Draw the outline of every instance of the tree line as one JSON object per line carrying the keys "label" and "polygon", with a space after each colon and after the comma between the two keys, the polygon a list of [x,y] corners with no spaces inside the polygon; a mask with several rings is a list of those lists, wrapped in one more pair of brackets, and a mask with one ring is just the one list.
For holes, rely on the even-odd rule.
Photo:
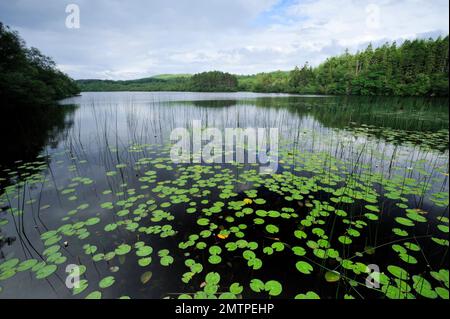
{"label": "tree line", "polygon": [[88,79],[86,80],[78,80],[77,83],[82,91],[184,91],[207,92],[235,92],[239,90],[238,83],[238,78],[234,75],[218,71],[201,72],[194,75],[185,75],[179,76],[175,75],[162,77],[153,77],[135,80],[121,81]]}
{"label": "tree line", "polygon": [[447,38],[406,40],[400,47],[395,43],[387,43],[375,49],[370,45],[363,51],[352,55],[347,51],[342,55],[330,58],[316,68],[310,67],[307,62],[301,69],[297,67],[289,73],[280,72],[261,74],[246,79],[245,88],[260,92],[283,92],[311,94],[356,95],[423,96],[448,96],[449,87],[448,82],[448,74],[449,70],[448,55],[449,43]]}
{"label": "tree line", "polygon": [[364,50],[351,55],[348,51],[341,55],[329,58],[317,67],[312,67],[308,63],[291,71],[278,71],[253,75],[234,75],[217,71],[199,73],[190,77],[185,75],[178,77],[174,75],[165,79],[153,78],[125,81],[79,80],[78,84],[83,91],[129,90],[134,91],[212,91],[225,92],[242,91],[311,94],[378,96],[448,96],[449,91],[448,78],[449,67],[448,56],[449,42],[447,37],[434,39],[426,39],[406,40],[399,46],[395,43],[387,43],[374,49],[371,44]]}
{"label": "tree line", "polygon": [[57,100],[74,95],[80,92],[79,88],[75,81],[62,72],[57,69],[55,63],[51,58],[44,55],[36,48],[28,48],[17,32],[12,30],[0,22],[0,100],[3,106],[40,106],[53,104],[55,100]]}

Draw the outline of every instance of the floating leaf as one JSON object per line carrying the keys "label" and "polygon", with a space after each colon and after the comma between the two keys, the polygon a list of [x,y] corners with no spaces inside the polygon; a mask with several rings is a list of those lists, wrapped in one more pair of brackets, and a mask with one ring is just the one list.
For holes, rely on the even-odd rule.
{"label": "floating leaf", "polygon": [[57,270],[57,266],[55,265],[46,265],[38,270],[36,273],[36,278],[38,279],[42,279],[46,278],[52,274]]}
{"label": "floating leaf", "polygon": [[387,268],[390,273],[400,279],[406,280],[404,279],[409,279],[409,275],[407,271],[400,267],[393,265],[389,265]]}
{"label": "floating leaf", "polygon": [[220,279],[220,274],[216,272],[211,272],[207,274],[205,278],[206,283],[215,285],[219,283]]}
{"label": "floating leaf", "polygon": [[254,258],[248,261],[248,266],[254,268],[252,269],[257,270],[261,268],[262,266],[262,260],[258,258]]}
{"label": "floating leaf", "polygon": [[126,244],[120,244],[115,250],[115,254],[120,256],[123,255],[124,255],[130,252],[132,247],[130,245]]}
{"label": "floating leaf", "polygon": [[304,274],[310,274],[313,270],[313,266],[307,262],[303,261],[300,261],[296,263],[296,266],[297,270]]}
{"label": "floating leaf", "polygon": [[115,278],[112,276],[108,276],[104,278],[99,282],[99,287],[103,289],[107,288],[111,286],[115,283]]}
{"label": "floating leaf", "polygon": [[304,256],[306,254],[306,250],[302,247],[297,246],[293,247],[292,246],[292,251],[293,251],[295,255],[300,256]]}
{"label": "floating leaf", "polygon": [[340,277],[340,273],[336,271],[327,271],[325,274],[325,280],[330,283],[339,281],[341,276]]}
{"label": "floating leaf", "polygon": [[314,292],[313,291],[309,291],[305,294],[299,294],[295,296],[295,299],[320,299],[320,296]]}
{"label": "floating leaf", "polygon": [[426,298],[433,299],[437,298],[438,294],[434,291],[429,281],[422,277],[414,274],[413,279],[414,284],[413,286],[414,290],[422,296]]}
{"label": "floating leaf", "polygon": [[209,220],[206,218],[201,218],[197,220],[197,224],[201,226],[205,226],[209,224]]}
{"label": "floating leaf", "polygon": [[379,208],[375,206],[371,205],[366,205],[365,208],[371,211],[378,213],[380,212]]}
{"label": "floating leaf", "polygon": [[161,265],[164,266],[168,266],[174,262],[174,258],[171,256],[167,256],[169,255],[161,257],[160,262]]}
{"label": "floating leaf", "polygon": [[98,291],[95,291],[91,292],[91,293],[87,295],[85,299],[101,299],[102,295],[102,293]]}
{"label": "floating leaf", "polygon": [[24,261],[17,267],[17,271],[25,271],[30,269],[38,263],[39,262],[35,259],[29,259],[25,261]]}
{"label": "floating leaf", "polygon": [[348,236],[339,236],[338,240],[343,244],[347,245],[352,243],[352,239]]}
{"label": "floating leaf", "polygon": [[277,233],[279,232],[279,228],[277,226],[270,224],[266,226],[266,231],[271,234]]}
{"label": "floating leaf", "polygon": [[282,284],[275,280],[269,280],[271,281],[266,282],[264,287],[267,292],[268,290],[269,295],[273,296],[277,296],[281,294],[282,290]]}
{"label": "floating leaf", "polygon": [[217,246],[211,246],[209,249],[209,253],[213,255],[217,255],[221,253],[222,251],[221,247]]}
{"label": "floating leaf", "polygon": [[88,283],[87,280],[83,279],[81,280],[79,280],[77,284],[73,289],[72,295],[76,295],[82,292],[88,287]]}
{"label": "floating leaf", "polygon": [[152,276],[152,272],[150,271],[146,271],[148,272],[143,273],[140,278],[141,283],[144,284],[145,284],[150,281],[150,280]]}
{"label": "floating leaf", "polygon": [[145,257],[149,255],[153,252],[153,248],[149,246],[143,246],[139,247],[136,253],[137,256],[141,257]]}
{"label": "floating leaf", "polygon": [[438,294],[440,298],[448,300],[449,298],[449,290],[445,288],[441,287],[437,287],[435,290],[437,294]]}
{"label": "floating leaf", "polygon": [[229,289],[231,293],[235,294],[238,295],[236,294],[241,294],[243,290],[243,286],[242,286],[238,283],[235,283],[231,284]]}
{"label": "floating leaf", "polygon": [[138,261],[139,266],[144,267],[145,267],[151,264],[152,260],[152,258],[150,257],[146,257],[144,258],[140,258]]}
{"label": "floating leaf", "polygon": [[409,219],[401,217],[397,217],[396,216],[395,221],[398,223],[404,226],[410,227],[414,226],[414,223]]}
{"label": "floating leaf", "polygon": [[258,292],[257,293],[265,290],[265,286],[264,282],[258,279],[252,279],[250,282],[250,287],[254,292]]}

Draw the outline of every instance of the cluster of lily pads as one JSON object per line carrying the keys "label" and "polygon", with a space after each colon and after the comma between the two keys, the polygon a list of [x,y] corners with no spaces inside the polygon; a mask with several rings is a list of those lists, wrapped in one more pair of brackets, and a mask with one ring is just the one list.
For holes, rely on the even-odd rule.
{"label": "cluster of lily pads", "polygon": [[[100,179],[88,177],[90,159],[79,158],[66,151],[40,157],[38,161],[24,164],[15,171],[7,172],[15,182],[3,188],[0,203],[4,210],[0,218],[1,240],[9,233],[17,239],[0,259],[0,296],[14,289],[15,282],[31,278],[29,285],[53,286],[59,295],[86,298],[143,298],[158,288],[160,298],[289,298],[308,299],[331,298],[441,298],[448,299],[449,280],[448,267],[448,161],[439,166],[437,157],[430,159],[413,159],[398,161],[385,170],[373,162],[340,157],[331,152],[304,152],[293,149],[290,141],[284,141],[280,152],[278,173],[260,174],[257,164],[175,164],[169,161],[169,145],[131,144],[126,151],[126,160],[105,166]],[[64,285],[67,265],[78,265],[79,286],[69,288]],[[54,169],[66,170],[67,177],[57,184],[51,177]],[[356,154],[366,152],[384,163],[383,154],[355,148]]]}

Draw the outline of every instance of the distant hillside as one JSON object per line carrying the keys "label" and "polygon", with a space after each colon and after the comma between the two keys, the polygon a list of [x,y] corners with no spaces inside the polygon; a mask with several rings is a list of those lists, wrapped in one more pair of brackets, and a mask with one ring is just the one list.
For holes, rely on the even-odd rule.
{"label": "distant hillside", "polygon": [[212,71],[193,75],[187,74],[163,74],[141,79],[121,81],[89,79],[81,80],[77,80],[78,85],[82,91],[188,91],[209,92],[213,91],[228,92],[237,91],[238,87],[238,81],[236,76],[231,74],[218,71]]}
{"label": "distant hillside", "polygon": [[[210,87],[208,84],[212,79],[210,75],[215,72],[209,72],[199,73],[203,76],[195,77],[200,74],[161,74],[150,77],[132,80],[110,80],[88,79],[82,79],[76,81],[81,91],[89,92],[90,91],[210,91],[214,88],[220,91],[228,92],[231,91],[262,91],[265,89],[257,85],[257,80],[262,77],[270,76],[271,79],[280,79],[287,80],[289,77],[289,71],[276,71],[268,73],[262,73],[251,75],[233,75],[237,80],[237,86],[232,85],[233,88],[215,84]],[[218,72],[218,74],[227,74],[222,72]]]}
{"label": "distant hillside", "polygon": [[159,79],[168,80],[176,78],[188,78],[192,77],[192,74],[161,74],[157,75],[150,77],[154,79]]}
{"label": "distant hillside", "polygon": [[235,75],[214,71],[194,75],[184,74],[164,74],[149,78],[129,81],[115,81],[81,80],[77,82],[83,91],[129,90],[158,91],[243,91],[285,93],[376,96],[448,96],[449,90],[448,74],[449,70],[449,39],[447,35],[446,38],[406,40],[399,46],[395,43],[387,43],[375,49],[370,45],[363,51],[352,54],[346,52],[339,56],[329,58],[318,66],[313,68],[306,63],[303,67],[288,71],[278,71],[253,75]]}
{"label": "distant hillside", "polygon": [[120,80],[116,81],[112,80],[85,79],[76,81],[81,91],[186,91],[189,78],[187,76],[165,75],[160,75],[155,77],[151,77],[133,80]]}

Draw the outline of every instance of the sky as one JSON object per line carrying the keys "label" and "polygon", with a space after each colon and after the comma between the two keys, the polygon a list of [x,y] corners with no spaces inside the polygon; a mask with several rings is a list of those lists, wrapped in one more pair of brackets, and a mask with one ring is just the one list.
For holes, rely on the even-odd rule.
{"label": "sky", "polygon": [[[400,43],[406,39],[435,37],[449,34],[449,0],[205,0],[0,0],[0,21],[18,31],[28,46],[36,47],[55,60],[59,68],[75,79],[132,79],[170,73],[194,73],[211,70],[218,70],[239,74],[249,74],[278,70],[289,70],[308,62],[315,67],[328,57],[342,53],[348,48],[352,53],[364,48],[370,43],[380,45],[387,41],[396,41]],[[74,11],[66,11],[68,5],[76,5],[79,10],[79,28],[75,28]]]}

